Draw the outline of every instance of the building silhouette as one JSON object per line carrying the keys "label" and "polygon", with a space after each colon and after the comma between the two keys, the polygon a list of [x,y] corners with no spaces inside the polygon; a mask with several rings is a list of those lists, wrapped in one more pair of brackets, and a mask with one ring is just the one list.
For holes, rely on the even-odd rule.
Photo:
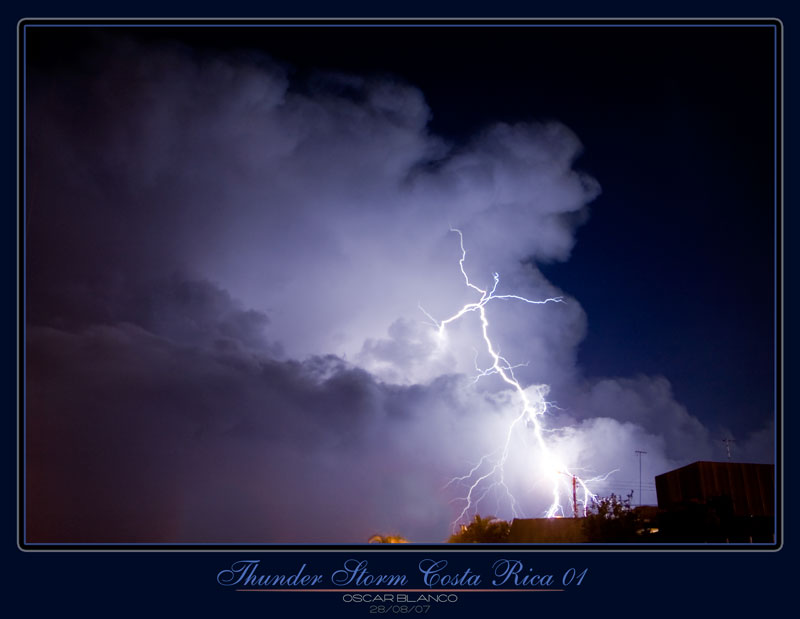
{"label": "building silhouette", "polygon": [[659,527],[663,541],[732,543],[751,542],[774,542],[776,494],[775,490],[774,465],[746,463],[699,461],[655,477],[659,511]]}
{"label": "building silhouette", "polygon": [[511,522],[508,543],[641,543],[645,544],[676,543],[702,544],[749,543],[773,543],[775,539],[775,524],[776,502],[774,465],[746,463],[699,461],[655,477],[658,506],[629,507],[613,518],[591,515],[587,518],[517,518]]}

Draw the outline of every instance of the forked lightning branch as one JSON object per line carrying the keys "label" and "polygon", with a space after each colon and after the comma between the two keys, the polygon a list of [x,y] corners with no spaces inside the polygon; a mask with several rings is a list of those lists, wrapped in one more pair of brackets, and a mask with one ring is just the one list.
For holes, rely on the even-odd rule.
{"label": "forked lightning branch", "polygon": [[571,505],[573,514],[578,515],[579,505],[588,506],[590,501],[596,498],[587,484],[606,477],[585,480],[576,475],[555,455],[545,439],[544,417],[550,405],[545,398],[548,388],[543,385],[524,388],[514,374],[514,366],[499,351],[490,336],[490,324],[486,309],[490,302],[521,302],[533,305],[564,302],[562,296],[536,300],[513,294],[498,294],[499,274],[494,272],[492,289],[483,289],[472,282],[465,268],[467,255],[462,232],[458,229],[450,228],[459,238],[461,253],[459,266],[466,285],[478,296],[478,300],[466,304],[451,316],[443,320],[437,320],[420,306],[421,311],[435,324],[441,345],[445,343],[448,325],[473,312],[479,316],[483,343],[491,361],[490,367],[479,369],[478,378],[493,375],[499,376],[515,392],[518,409],[508,427],[503,442],[494,452],[482,456],[476,465],[464,475],[451,479],[447,486],[462,482],[467,488],[466,494],[459,499],[463,504],[463,508],[453,524],[454,528],[477,513],[479,503],[493,490],[499,490],[508,500],[514,517],[522,516],[518,502],[508,485],[506,467],[511,451],[514,434],[527,426],[533,428],[534,444],[538,450],[543,470],[538,472],[552,485],[552,500],[544,516],[551,517],[565,514],[564,504]]}

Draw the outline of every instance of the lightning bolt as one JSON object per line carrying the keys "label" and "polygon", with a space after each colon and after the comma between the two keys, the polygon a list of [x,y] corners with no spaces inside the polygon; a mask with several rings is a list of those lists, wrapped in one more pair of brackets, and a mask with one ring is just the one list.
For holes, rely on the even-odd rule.
{"label": "lightning bolt", "polygon": [[454,314],[439,322],[419,305],[420,310],[432,321],[441,339],[445,338],[448,325],[473,312],[477,313],[480,320],[483,340],[487,351],[492,361],[491,366],[482,370],[477,366],[477,350],[476,357],[477,380],[488,375],[497,375],[512,388],[517,397],[519,410],[507,428],[504,441],[497,450],[480,458],[467,474],[451,479],[447,485],[463,484],[468,487],[466,495],[457,499],[465,505],[453,524],[454,531],[460,523],[469,520],[470,515],[477,512],[477,506],[493,488],[498,489],[507,499],[514,517],[522,516],[519,504],[506,483],[505,466],[511,451],[513,435],[522,426],[532,427],[536,445],[543,464],[543,473],[552,485],[552,501],[544,516],[550,518],[559,514],[564,515],[562,492],[566,493],[568,503],[572,503],[572,485],[580,486],[582,497],[572,505],[574,513],[578,513],[578,504],[582,504],[584,509],[596,498],[589,488],[589,483],[603,479],[609,475],[585,480],[572,472],[556,457],[545,440],[544,433],[552,430],[545,429],[543,421],[551,403],[544,399],[549,389],[545,384],[523,389],[513,370],[523,364],[512,365],[497,349],[489,336],[489,322],[486,309],[491,301],[516,301],[534,305],[564,302],[562,297],[554,297],[541,300],[534,300],[514,294],[496,294],[500,279],[498,272],[493,274],[493,284],[491,289],[482,289],[471,281],[465,269],[466,253],[462,231],[450,227],[451,232],[458,233],[461,252],[459,264],[466,286],[480,296],[477,301],[465,305]]}

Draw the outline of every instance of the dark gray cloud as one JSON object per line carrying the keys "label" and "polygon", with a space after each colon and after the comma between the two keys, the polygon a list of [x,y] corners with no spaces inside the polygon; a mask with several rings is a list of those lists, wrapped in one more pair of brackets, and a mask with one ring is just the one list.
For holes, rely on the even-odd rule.
{"label": "dark gray cloud", "polygon": [[366,372],[335,357],[314,357],[304,361],[278,361],[237,349],[180,345],[131,324],[92,327],[77,334],[46,328],[32,328],[28,333],[29,463],[28,534],[35,540],[113,541],[362,542],[373,532],[396,529],[417,540],[441,541],[451,514],[442,489],[459,462],[443,438],[471,447],[472,426],[480,421],[478,409],[491,412],[491,401],[474,392],[463,378],[442,377],[430,385],[402,386],[380,383]]}
{"label": "dark gray cloud", "polygon": [[[290,83],[284,70],[263,57],[203,57],[178,49],[116,42],[74,74],[30,76],[27,195],[28,531],[33,541],[363,542],[374,532],[397,532],[417,541],[442,541],[461,508],[459,484],[445,485],[501,443],[518,404],[495,376],[474,383],[475,364],[488,365],[475,315],[451,326],[443,343],[422,310],[441,320],[475,297],[459,271],[460,248],[450,225],[462,229],[469,254],[465,267],[476,284],[488,287],[495,271],[501,275],[498,291],[540,299],[564,294],[565,303],[537,305],[496,300],[489,310],[496,342],[526,385],[550,384],[549,398],[560,405],[547,416],[554,448],[570,467],[600,473],[617,468],[625,481],[634,475],[633,449],[647,449],[651,474],[714,454],[714,437],[674,398],[667,378],[646,376],[589,381],[575,364],[577,347],[587,330],[580,302],[554,287],[528,260],[567,260],[598,184],[573,168],[581,146],[573,132],[558,123],[494,124],[457,150],[427,131],[431,113],[420,90],[391,78],[319,74],[301,89]],[[523,455],[509,460],[510,483],[527,513],[541,513],[549,490],[530,476],[531,429],[525,427],[514,440]],[[489,494],[486,508],[508,518],[507,504]],[[756,435],[746,449],[761,458],[768,441]]]}

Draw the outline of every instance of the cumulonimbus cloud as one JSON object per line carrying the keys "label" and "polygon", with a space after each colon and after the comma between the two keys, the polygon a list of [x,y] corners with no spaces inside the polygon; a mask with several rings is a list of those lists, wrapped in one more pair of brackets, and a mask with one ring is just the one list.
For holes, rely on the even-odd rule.
{"label": "cumulonimbus cloud", "polygon": [[[517,371],[524,384],[551,384],[551,399],[566,404],[549,422],[563,428],[553,439],[572,464],[634,476],[633,448],[646,449],[654,472],[709,455],[710,434],[672,395],[667,378],[649,377],[586,380],[574,360],[587,325],[579,301],[554,287],[534,266],[536,260],[567,260],[598,183],[573,167],[581,147],[576,135],[559,123],[491,124],[457,149],[428,131],[430,111],[420,90],[395,79],[321,74],[301,88],[268,58],[199,56],[177,47],[145,47],[129,41],[105,45],[82,70],[56,76],[33,73],[29,76],[27,187],[27,343],[28,528],[32,541],[363,542],[374,532],[397,532],[421,542],[445,539],[460,490],[446,481],[472,467],[506,422],[512,405],[498,380],[472,381],[480,338],[474,316],[451,328],[446,348],[436,341],[426,313],[441,319],[474,299],[459,270],[460,248],[451,226],[464,231],[470,277],[484,286],[499,272],[501,290],[536,298],[564,295],[565,303],[536,306],[498,302],[490,308],[494,336],[509,360],[528,363]],[[519,482],[520,503],[536,516],[542,489]]]}

